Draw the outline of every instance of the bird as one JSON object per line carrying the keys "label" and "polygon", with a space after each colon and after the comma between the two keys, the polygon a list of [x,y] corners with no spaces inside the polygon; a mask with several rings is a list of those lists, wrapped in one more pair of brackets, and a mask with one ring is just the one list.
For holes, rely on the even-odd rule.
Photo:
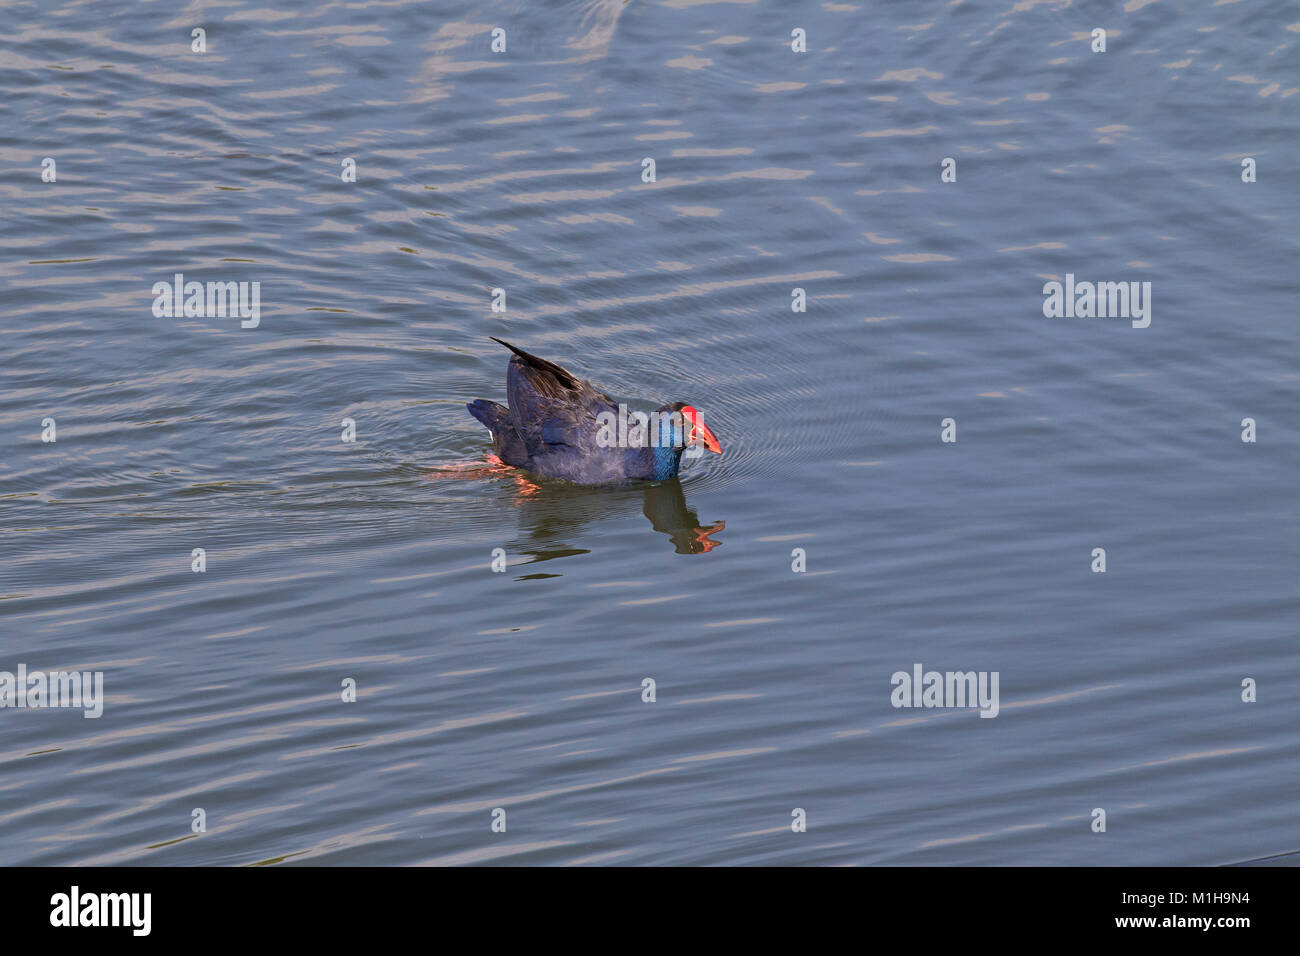
{"label": "bird", "polygon": [[482,398],[467,404],[468,411],[490,431],[495,452],[502,462],[542,476],[586,485],[620,483],[632,480],[663,481],[677,476],[684,449],[697,444],[720,455],[721,445],[697,408],[683,401],[667,403],[649,414],[629,411],[589,383],[557,365],[493,336],[492,340],[510,349],[506,387],[508,407]]}

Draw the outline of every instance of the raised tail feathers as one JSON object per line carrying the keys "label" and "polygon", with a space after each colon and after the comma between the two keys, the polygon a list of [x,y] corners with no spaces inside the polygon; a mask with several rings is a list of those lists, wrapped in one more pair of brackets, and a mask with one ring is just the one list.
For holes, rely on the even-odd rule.
{"label": "raised tail feathers", "polygon": [[479,421],[493,433],[494,437],[509,422],[509,410],[504,406],[493,401],[479,399],[467,404],[468,411]]}

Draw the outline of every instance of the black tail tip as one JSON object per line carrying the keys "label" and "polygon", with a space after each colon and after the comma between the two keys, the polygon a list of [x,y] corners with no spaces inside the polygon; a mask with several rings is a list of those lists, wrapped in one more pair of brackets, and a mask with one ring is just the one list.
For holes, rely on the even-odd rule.
{"label": "black tail tip", "polygon": [[502,345],[516,355],[532,363],[536,363],[537,359],[522,349],[494,336],[488,336],[494,341]]}

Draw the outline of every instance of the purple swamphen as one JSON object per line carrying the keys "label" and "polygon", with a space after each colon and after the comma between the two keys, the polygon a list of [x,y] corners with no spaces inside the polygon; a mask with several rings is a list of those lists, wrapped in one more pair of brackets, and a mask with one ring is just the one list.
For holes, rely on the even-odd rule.
{"label": "purple swamphen", "polygon": [[555,364],[493,337],[512,352],[507,371],[507,406],[480,399],[466,405],[471,414],[489,429],[496,453],[505,464],[525,469],[535,474],[583,484],[615,483],[630,480],[664,480],[676,477],[684,448],[698,443],[714,453],[722,452],[717,439],[694,407],[682,402],[668,403],[649,415],[620,409],[609,396]]}

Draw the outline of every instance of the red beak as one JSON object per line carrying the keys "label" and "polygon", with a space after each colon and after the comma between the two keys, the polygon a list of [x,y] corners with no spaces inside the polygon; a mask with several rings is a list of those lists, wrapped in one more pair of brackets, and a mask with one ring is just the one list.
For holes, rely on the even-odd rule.
{"label": "red beak", "polygon": [[708,450],[714,453],[721,453],[721,447],[716,437],[707,426],[702,423],[697,424],[696,433],[697,439],[702,440]]}
{"label": "red beak", "polygon": [[691,443],[702,441],[706,448],[713,453],[721,453],[721,447],[716,437],[704,422],[701,414],[691,406],[687,406],[682,409],[682,416],[691,423]]}

